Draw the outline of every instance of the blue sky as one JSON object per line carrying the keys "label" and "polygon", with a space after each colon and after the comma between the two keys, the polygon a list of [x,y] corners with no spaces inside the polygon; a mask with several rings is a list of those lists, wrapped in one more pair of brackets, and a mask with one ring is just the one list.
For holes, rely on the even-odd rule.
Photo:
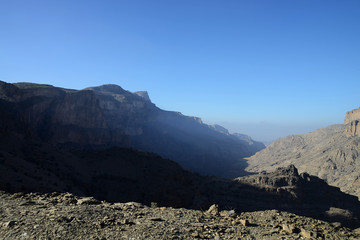
{"label": "blue sky", "polygon": [[218,123],[234,131],[248,134],[257,139],[266,141],[291,134],[310,131],[336,123],[342,123],[345,112],[360,107],[360,1],[306,0],[301,1],[281,0],[230,0],[226,1],[200,0],[159,0],[74,1],[0,0],[0,80],[8,82],[26,82],[46,83],[62,87],[78,89],[109,83],[117,84],[130,91],[147,90],[153,102],[161,108],[201,117],[205,123]]}

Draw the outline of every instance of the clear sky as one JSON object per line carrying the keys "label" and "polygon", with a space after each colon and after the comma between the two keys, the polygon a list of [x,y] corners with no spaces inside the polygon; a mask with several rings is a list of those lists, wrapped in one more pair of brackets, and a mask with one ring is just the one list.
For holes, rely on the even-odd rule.
{"label": "clear sky", "polygon": [[360,0],[298,0],[217,0],[126,0],[83,0],[40,1],[36,0],[0,0],[0,80],[8,82],[26,82],[46,83],[61,87],[77,89],[109,83],[117,84],[130,91],[147,90],[153,102],[162,109],[179,111],[186,115],[201,117],[205,123],[218,123],[236,132],[246,133],[259,140],[269,140],[295,133],[306,132],[337,123],[342,123],[346,111],[360,107]]}

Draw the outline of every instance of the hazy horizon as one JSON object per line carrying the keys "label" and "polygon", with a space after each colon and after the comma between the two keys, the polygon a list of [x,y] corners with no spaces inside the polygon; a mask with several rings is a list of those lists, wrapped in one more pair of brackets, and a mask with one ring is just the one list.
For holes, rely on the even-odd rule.
{"label": "hazy horizon", "polygon": [[60,87],[78,89],[105,84],[116,84],[131,92],[147,90],[153,103],[162,109],[182,112],[187,115],[200,117],[205,123],[222,125],[231,131],[247,134],[259,141],[269,141],[292,134],[307,132],[334,124],[342,123],[346,112],[359,107],[360,71],[360,33],[358,25],[360,21],[360,1],[339,2],[330,0],[310,1],[206,1],[63,1],[55,2],[34,0],[30,1],[4,1],[0,2],[1,57],[0,80],[7,82],[31,82],[49,84]]}

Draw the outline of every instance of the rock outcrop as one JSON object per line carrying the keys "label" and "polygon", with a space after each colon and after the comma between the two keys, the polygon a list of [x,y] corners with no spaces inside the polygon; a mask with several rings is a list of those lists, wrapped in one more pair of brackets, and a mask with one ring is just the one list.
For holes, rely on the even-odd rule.
{"label": "rock outcrop", "polygon": [[355,120],[350,122],[345,130],[345,132],[344,132],[347,137],[352,137],[359,136],[360,134],[360,122],[359,120]]}
{"label": "rock outcrop", "polygon": [[28,126],[34,136],[53,145],[70,148],[105,148],[111,146],[130,147],[159,154],[164,157],[173,159],[187,169],[205,175],[216,175],[228,177],[237,177],[245,174],[244,168],[246,164],[243,158],[247,157],[264,148],[264,144],[235,137],[222,128],[214,128],[203,123],[200,118],[184,116],[181,113],[161,110],[153,104],[146,91],[133,93],[123,89],[119,86],[110,84],[97,87],[91,87],[80,91],[55,87],[48,85],[25,83],[10,84],[0,81],[0,96],[1,104],[16,118],[22,119]]}
{"label": "rock outcrop", "polygon": [[342,125],[335,125],[320,129],[306,134],[292,135],[274,142],[269,146],[248,159],[248,166],[247,170],[251,172],[272,171],[279,167],[284,167],[293,164],[298,168],[300,172],[307,172],[327,181],[331,185],[339,187],[343,191],[354,195],[360,197],[360,147],[359,124],[359,120],[355,120],[359,109],[347,113],[345,121],[348,124]]}
{"label": "rock outcrop", "polygon": [[356,109],[355,109],[346,113],[344,123],[345,124],[351,123],[351,122],[356,120],[360,120],[360,108]]}
{"label": "rock outcrop", "polygon": [[348,126],[347,127],[345,130],[345,134],[348,138],[349,137],[359,136],[360,132],[360,123],[359,125],[360,119],[360,108],[347,112],[345,117],[344,124]]}
{"label": "rock outcrop", "polygon": [[147,91],[140,91],[133,93],[141,97],[147,101],[151,102],[150,98]]}

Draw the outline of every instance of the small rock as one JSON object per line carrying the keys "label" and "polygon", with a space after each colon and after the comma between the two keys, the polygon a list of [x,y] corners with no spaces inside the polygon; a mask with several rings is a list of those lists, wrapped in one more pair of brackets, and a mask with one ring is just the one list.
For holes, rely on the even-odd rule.
{"label": "small rock", "polygon": [[79,205],[89,205],[100,204],[101,202],[92,197],[87,197],[79,199],[77,201],[78,206]]}
{"label": "small rock", "polygon": [[249,221],[246,219],[240,219],[240,223],[244,226],[249,226]]}
{"label": "small rock", "polygon": [[228,213],[229,217],[235,217],[236,215],[236,214],[235,210],[230,210]]}
{"label": "small rock", "polygon": [[5,229],[6,228],[10,228],[17,224],[17,222],[15,221],[9,221],[5,223],[4,224]]}
{"label": "small rock", "polygon": [[124,205],[123,203],[114,203],[111,207],[116,210],[122,210],[122,209]]}
{"label": "small rock", "polygon": [[144,208],[144,205],[140,203],[136,202],[128,202],[124,204],[128,207],[135,208]]}
{"label": "small rock", "polygon": [[213,215],[215,215],[219,214],[219,212],[218,205],[216,204],[212,204],[214,205],[211,205],[209,209],[208,209],[206,213]]}
{"label": "small rock", "polygon": [[226,210],[222,211],[219,213],[221,217],[228,217],[229,216],[228,211],[224,211]]}
{"label": "small rock", "polygon": [[340,222],[334,222],[330,224],[333,226],[333,227],[338,229],[339,228],[342,226]]}
{"label": "small rock", "polygon": [[149,219],[152,221],[164,221],[162,218],[158,217],[153,217]]}
{"label": "small rock", "polygon": [[73,216],[69,217],[65,216],[58,216],[56,219],[56,221],[60,223],[60,222],[64,222],[69,223],[75,218]]}
{"label": "small rock", "polygon": [[283,224],[282,227],[282,229],[288,233],[295,233],[296,231],[296,229],[294,225]]}
{"label": "small rock", "polygon": [[15,198],[21,198],[25,196],[25,193],[21,192],[16,192],[18,193],[14,193],[12,196]]}
{"label": "small rock", "polygon": [[300,234],[305,238],[309,238],[309,240],[312,236],[311,232],[304,229],[301,229]]}
{"label": "small rock", "polygon": [[34,205],[37,203],[33,201],[27,201],[21,204],[19,205],[21,206],[25,206]]}
{"label": "small rock", "polygon": [[65,231],[64,230],[64,228],[65,227],[61,226],[56,230],[59,232]]}
{"label": "small rock", "polygon": [[28,238],[28,234],[25,232],[20,235],[21,239],[24,239]]}
{"label": "small rock", "polygon": [[225,211],[221,211],[220,214],[219,212],[220,216],[225,217],[235,217],[236,215],[235,211],[233,210],[229,210],[231,211],[223,210]]}
{"label": "small rock", "polygon": [[199,237],[199,233],[200,232],[196,231],[192,233],[191,232],[191,236],[196,238]]}
{"label": "small rock", "polygon": [[128,225],[132,225],[135,224],[128,219],[123,219],[121,222],[121,224]]}

